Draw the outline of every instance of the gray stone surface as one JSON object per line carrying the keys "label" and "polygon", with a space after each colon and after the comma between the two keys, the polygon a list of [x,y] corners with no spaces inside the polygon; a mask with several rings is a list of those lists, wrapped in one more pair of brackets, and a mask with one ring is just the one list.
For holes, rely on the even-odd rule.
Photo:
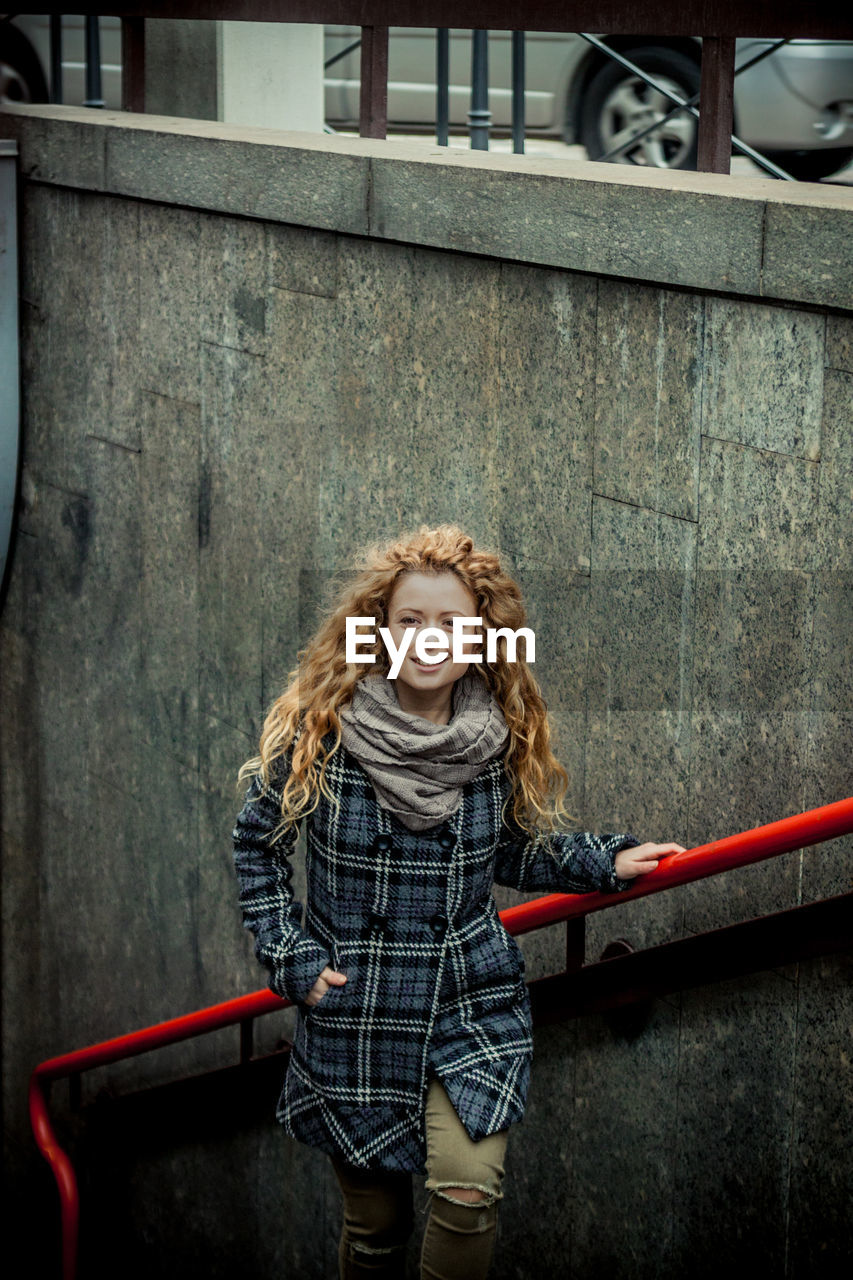
{"label": "gray stone surface", "polygon": [[102,191],[105,184],[105,152],[103,126],[106,113],[94,115],[91,110],[72,107],[3,103],[3,137],[17,138],[19,145],[19,173],[32,181],[49,183],[65,187]]}
{"label": "gray stone surface", "polygon": [[[416,465],[411,469],[404,492],[410,503],[410,521],[438,522],[463,517],[482,540],[492,540],[494,531],[493,477],[499,460],[496,426],[499,412],[499,388],[496,373],[499,364],[500,270],[496,263],[481,263],[430,250],[414,250],[412,287],[414,291],[410,337],[406,444]],[[386,449],[382,462],[388,479],[395,473],[393,453]]]}
{"label": "gray stone surface", "polygon": [[139,322],[140,342],[145,352],[145,359],[140,370],[140,387],[146,391],[198,402],[200,397],[200,341],[201,281],[200,216],[196,211],[146,203],[140,205],[139,270],[140,317]]}
{"label": "gray stone surface", "polygon": [[[696,846],[800,812],[805,808],[804,781],[807,757],[809,712],[808,683],[812,615],[810,577],[795,572],[742,571],[701,572],[697,586],[691,765],[691,789],[688,846]],[[800,854],[792,852],[686,885],[686,928],[698,932],[794,905],[797,901]]]}
{"label": "gray stone surface", "polygon": [[[762,203],[741,192],[722,203],[693,185],[667,184],[667,189],[624,180],[614,167],[466,153],[464,160],[437,152],[389,155],[373,160],[370,232],[378,237],[444,245],[464,252],[498,254],[512,259],[659,282],[757,293]],[[519,170],[527,175],[523,189],[516,179]]]}
{"label": "gray stone surface", "polygon": [[[585,755],[586,812],[597,829],[632,832],[641,841],[687,843],[690,767],[692,747],[691,726],[697,526],[693,522],[597,496],[592,507],[593,564],[590,587],[590,646],[583,681],[586,696]],[[683,887],[595,914],[587,922],[588,957],[595,960],[614,935],[627,937],[635,947],[653,945],[681,935]]]}
{"label": "gray stone surface", "polygon": [[339,237],[335,233],[266,222],[269,282],[273,287],[326,297],[336,297],[338,286]]}
{"label": "gray stone surface", "polygon": [[[47,312],[24,302],[21,309],[21,430],[27,441],[22,472],[26,486],[22,526],[29,527],[40,499],[40,486],[52,484],[84,496],[86,487],[85,448],[85,429],[88,419],[85,409],[87,382],[80,378],[80,349],[61,341],[62,323],[52,321]],[[36,371],[51,368],[50,380],[36,375]]]}
{"label": "gray stone surface", "polygon": [[[500,340],[498,445],[494,489],[496,530],[505,553],[511,554],[517,568],[590,572],[589,521],[593,396],[589,393],[594,378],[596,282],[583,275],[503,263],[500,274]],[[534,498],[528,505],[517,502],[521,487]]]}
{"label": "gray stone surface", "polygon": [[215,120],[219,117],[216,68],[217,46],[217,24],[214,20],[194,19],[145,19],[145,106],[147,114],[188,117]]}
{"label": "gray stone surface", "polygon": [[706,435],[815,460],[819,459],[823,377],[823,358],[826,317],[820,314],[722,298],[710,298],[707,303],[703,364],[702,431]]}
{"label": "gray stone surface", "polygon": [[[829,569],[814,576],[813,623],[808,749],[804,787],[804,809],[833,803],[853,795],[853,757],[849,748],[853,737],[853,641],[853,572],[849,569]],[[853,833],[814,845],[803,852],[801,895],[804,902],[851,891],[850,859],[853,854]]]}
{"label": "gray stone surface", "polygon": [[826,320],[826,341],[825,360],[827,367],[853,372],[853,319],[837,314],[828,314]]}
{"label": "gray stone surface", "polygon": [[853,374],[830,369],[825,370],[822,426],[822,453],[816,527],[817,548],[814,555],[819,565],[828,571],[853,569],[853,487],[850,480],[853,475]]}
{"label": "gray stone surface", "polygon": [[314,545],[313,563],[331,568],[339,558],[351,565],[355,547],[420,514],[413,510],[415,495],[411,466],[398,467],[393,460],[402,440],[411,445],[413,430],[412,393],[416,374],[411,346],[414,285],[414,250],[401,246],[389,246],[386,254],[375,241],[348,241],[346,255],[341,259],[333,373],[337,380],[336,391],[340,428],[331,427],[311,473],[318,497]]}
{"label": "gray stone surface", "polygon": [[697,518],[699,436],[701,416],[703,303],[700,297],[613,281],[599,282],[595,387],[595,429],[593,459],[593,480],[595,493],[690,520]]}
{"label": "gray stone surface", "polygon": [[703,436],[699,500],[700,521],[697,566],[700,572],[739,569],[813,571],[823,564],[818,549],[818,480],[825,475],[825,464]]}
{"label": "gray stone surface", "polygon": [[[92,545],[93,527],[92,503],[84,496],[47,484],[39,486],[37,499],[29,513],[29,535],[22,538],[20,570],[28,575],[20,590],[20,634],[27,643],[26,654],[28,690],[20,691],[22,719],[16,721],[18,733],[33,737],[34,758],[12,752],[4,761],[4,768],[17,759],[26,783],[32,780],[36,787],[26,797],[21,833],[31,821],[39,832],[85,811],[89,640],[84,589]],[[46,799],[53,817],[44,823],[39,818],[39,806]]]}
{"label": "gray stone surface", "polygon": [[[299,429],[313,448],[317,424],[335,423],[338,415],[338,380],[339,346],[334,336],[338,326],[339,309],[334,299],[318,294],[273,287],[268,290],[266,308],[266,336],[258,346],[267,357],[267,408],[271,423],[276,424],[286,438]],[[284,455],[282,465],[289,460]]]}
{"label": "gray stone surface", "polygon": [[[122,116],[116,113],[106,151],[104,189],[125,195],[237,215],[264,218],[356,234],[367,233],[368,159],[318,135],[282,133],[266,129],[184,120],[178,117]],[[188,151],[187,137],[194,138]]]}
{"label": "gray stone surface", "polygon": [[853,968],[849,954],[808,960],[798,965],[796,1047],[797,1088],[795,1092],[790,1167],[790,1218],[786,1238],[791,1275],[800,1276],[813,1274],[816,1255],[826,1273],[844,1274],[850,1259],[851,1210],[848,1167],[850,1121],[848,1105],[853,1089],[849,1048],[849,1030],[852,1016]]}
{"label": "gray stone surface", "polygon": [[3,134],[18,140],[21,172],[34,180],[178,204],[362,234],[367,231],[367,200],[370,145],[354,140],[172,116],[100,110],[95,121],[90,109],[60,105],[3,103]]}
{"label": "gray stone surface", "polygon": [[264,358],[231,348],[203,343],[201,366],[202,406],[201,429],[199,553],[200,714],[215,716],[257,738],[261,727],[261,674],[259,660],[262,645],[261,570],[264,554],[264,510],[257,500],[266,465],[265,422],[258,406],[263,405]]}
{"label": "gray stone surface", "polygon": [[199,768],[199,584],[200,406],[163,395],[139,392],[139,412],[144,443],[139,478],[139,502],[151,518],[143,523],[140,533],[141,562],[140,611],[142,646],[142,684],[145,694],[142,737],[147,744],[170,755],[188,770]]}
{"label": "gray stone surface", "polygon": [[[66,185],[326,229],[663,284],[853,308],[846,243],[853,198],[845,188],[822,189],[814,184],[783,184],[764,178],[654,170],[532,156],[455,151],[399,140],[378,140],[278,131],[182,117],[101,111],[95,123],[85,109],[45,104],[4,105],[4,130],[19,141],[22,172]],[[822,270],[810,269],[818,245]]]}
{"label": "gray stone surface", "polygon": [[[804,807],[811,808],[853,795],[853,765],[849,746],[853,729],[853,640],[853,495],[850,488],[853,464],[853,375],[828,368],[825,373],[821,471],[818,495],[818,534],[821,569],[814,575],[814,617],[810,691],[811,705]],[[853,835],[848,834],[803,851],[802,897],[807,901],[850,890],[850,856],[853,851]]]}
{"label": "gray stone surface", "polygon": [[497,453],[496,428],[498,411],[499,267],[457,260],[448,254],[392,247],[387,257],[374,246],[354,246],[351,262],[341,271],[337,342],[339,433],[320,461],[317,561],[331,565],[343,545],[346,564],[354,548],[399,528],[463,517],[478,537],[491,537],[493,515],[492,484]]}
{"label": "gray stone surface", "polygon": [[265,228],[261,222],[239,218],[225,218],[212,214],[199,215],[199,258],[200,336],[202,340],[260,355],[266,351],[268,278]]}
{"label": "gray stone surface", "polygon": [[[133,449],[139,447],[139,430],[134,408],[139,356],[138,208],[128,202],[108,201],[90,193],[35,187],[32,212],[25,213],[22,236],[23,328],[33,339],[32,347],[24,343],[22,411],[25,431],[34,444],[28,460],[38,478],[82,490],[86,484],[84,462],[88,439],[103,439]],[[43,395],[44,379],[33,375],[36,362],[50,365],[55,380],[50,396]]]}
{"label": "gray stone surface", "polygon": [[[676,1133],[673,1157],[673,1227],[671,1255],[666,1274],[716,1277],[724,1270],[747,1268],[763,1275],[785,1276],[786,1204],[793,1099],[797,1088],[793,1050],[797,1014],[795,965],[683,993],[680,1026]],[[729,1205],[724,1228],[719,1227],[718,1206]]]}
{"label": "gray stone surface", "polygon": [[91,777],[115,788],[118,794],[140,797],[147,789],[140,745],[144,738],[144,686],[142,680],[142,538],[148,516],[140,507],[140,454],[98,440],[87,442],[87,502],[86,541],[78,535],[87,555],[81,564],[80,645],[85,658],[86,724],[88,731],[88,769]]}
{"label": "gray stone surface", "polygon": [[678,1095],[681,1079],[679,1003],[660,1000],[655,1003],[644,1029],[634,1037],[615,1032],[600,1015],[585,1018],[578,1027],[574,1089],[559,1091],[571,1111],[574,1146],[569,1202],[573,1205],[570,1242],[570,1274],[601,1277],[631,1269],[635,1275],[673,1275],[673,1219],[679,1188],[673,1156],[678,1136]]}
{"label": "gray stone surface", "polygon": [[853,264],[844,243],[849,234],[851,203],[848,193],[830,186],[811,202],[790,203],[775,199],[767,201],[764,256],[761,292],[770,297],[799,299],[803,301],[833,307],[853,309]]}
{"label": "gray stone surface", "polygon": [[[534,1060],[528,1105],[522,1123],[510,1129],[505,1158],[505,1173],[493,1269],[497,1278],[550,1274],[556,1276],[567,1275],[571,1254],[574,1212],[573,1167],[581,1137],[576,1122],[574,1103],[579,1024],[571,1022],[537,1029],[535,1036]],[[536,1231],[530,1230],[531,1212],[536,1216]],[[546,1205],[545,1213],[531,1208]]]}
{"label": "gray stone surface", "polygon": [[[801,811],[805,806],[803,781],[807,762],[809,710],[808,688],[812,623],[811,573],[816,567],[818,463],[703,437],[696,608],[689,844],[703,843]],[[686,927],[701,930],[796,904],[801,855],[795,852],[686,885]]]}

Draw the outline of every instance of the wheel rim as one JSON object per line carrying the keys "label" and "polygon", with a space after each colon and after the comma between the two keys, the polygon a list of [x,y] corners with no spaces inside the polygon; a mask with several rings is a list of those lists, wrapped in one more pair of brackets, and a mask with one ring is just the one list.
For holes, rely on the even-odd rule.
{"label": "wheel rim", "polygon": [[[602,105],[598,123],[603,155],[665,115],[675,104],[663,93],[633,76],[616,85]],[[694,142],[696,130],[695,118],[682,111],[613,159],[619,163],[647,165],[657,167],[678,167],[687,157]],[[686,97],[684,87],[666,76],[655,75],[657,82],[682,98]]]}
{"label": "wheel rim", "polygon": [[0,60],[0,103],[8,103],[12,104],[25,102],[29,102],[31,97],[29,86],[17,70],[12,66]]}

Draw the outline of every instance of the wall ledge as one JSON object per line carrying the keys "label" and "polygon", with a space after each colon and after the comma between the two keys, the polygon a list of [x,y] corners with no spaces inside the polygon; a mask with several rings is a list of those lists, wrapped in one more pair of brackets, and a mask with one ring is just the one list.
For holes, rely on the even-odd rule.
{"label": "wall ledge", "polygon": [[20,171],[24,180],[481,255],[652,283],[853,311],[853,189],[822,184],[788,183],[768,178],[705,174],[442,148],[404,140],[376,140],[248,127],[209,121],[46,104],[20,104],[0,108],[0,135],[18,140]]}

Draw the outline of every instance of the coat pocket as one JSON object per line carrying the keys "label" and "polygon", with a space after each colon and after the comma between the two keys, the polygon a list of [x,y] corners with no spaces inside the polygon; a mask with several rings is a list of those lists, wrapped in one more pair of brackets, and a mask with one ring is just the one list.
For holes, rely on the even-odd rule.
{"label": "coat pocket", "polygon": [[330,986],[328,990],[316,1004],[307,1006],[305,1013],[305,1017],[311,1021],[321,1013],[326,1013],[340,1004],[339,998],[347,984],[343,984],[343,987],[337,986]]}
{"label": "coat pocket", "polygon": [[[305,1006],[304,1011],[305,1016],[309,1018],[322,1008],[327,1007],[327,1002],[331,996],[330,1006],[337,1002],[336,997],[344,992],[349,983],[349,978],[347,983],[337,986],[333,984],[329,986],[317,1004]],[[346,973],[346,968],[341,966],[339,954],[338,943],[336,939],[330,939],[323,942],[330,955],[330,966],[334,971]]]}
{"label": "coat pocket", "polygon": [[347,979],[345,983],[338,985],[330,985],[318,1003],[307,1007],[305,1014],[309,1023],[332,1018],[338,1013],[358,1017],[362,1011],[364,978],[368,967],[353,953],[354,949],[336,940],[328,947],[332,960],[331,967],[337,972],[345,975]]}
{"label": "coat pocket", "polygon": [[494,932],[499,938],[506,956],[509,970],[523,981],[525,970],[525,959],[523,951],[513,935],[509,933],[501,921],[499,912],[494,899],[490,898],[489,914]]}

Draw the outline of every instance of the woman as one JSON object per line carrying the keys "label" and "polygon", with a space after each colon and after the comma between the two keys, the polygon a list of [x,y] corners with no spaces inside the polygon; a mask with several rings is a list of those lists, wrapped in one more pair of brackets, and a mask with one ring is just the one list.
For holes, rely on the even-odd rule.
{"label": "woman", "polygon": [[[618,892],[683,845],[641,843],[632,835],[557,831],[568,776],[551,753],[547,708],[525,660],[513,661],[502,636],[491,661],[469,622],[463,657],[449,648],[455,618],[480,618],[483,628],[519,630],[526,622],[519,588],[489,552],[452,524],[370,548],[363,569],[347,588],[341,585],[263,725],[259,755],[242,766],[239,779],[252,778],[233,835],[244,925],[256,934],[256,956],[270,971],[270,988],[299,1008],[296,1034],[276,1115],[289,1135],[328,1152],[345,1201],[338,1263],[341,1279],[402,1276],[413,1221],[411,1173],[426,1173],[430,1208],[421,1249],[422,1280],[476,1280],[487,1275],[493,1253],[508,1131],[524,1114],[532,1055],[531,1017],[521,948],[502,926],[491,891],[492,883],[545,892]],[[306,831],[306,914],[292,896],[290,856],[303,823]],[[358,646],[374,663],[346,663],[347,619],[374,619],[372,642]],[[414,641],[447,635],[449,651],[439,663],[419,659]],[[389,648],[398,653],[410,642],[393,681]]]}

